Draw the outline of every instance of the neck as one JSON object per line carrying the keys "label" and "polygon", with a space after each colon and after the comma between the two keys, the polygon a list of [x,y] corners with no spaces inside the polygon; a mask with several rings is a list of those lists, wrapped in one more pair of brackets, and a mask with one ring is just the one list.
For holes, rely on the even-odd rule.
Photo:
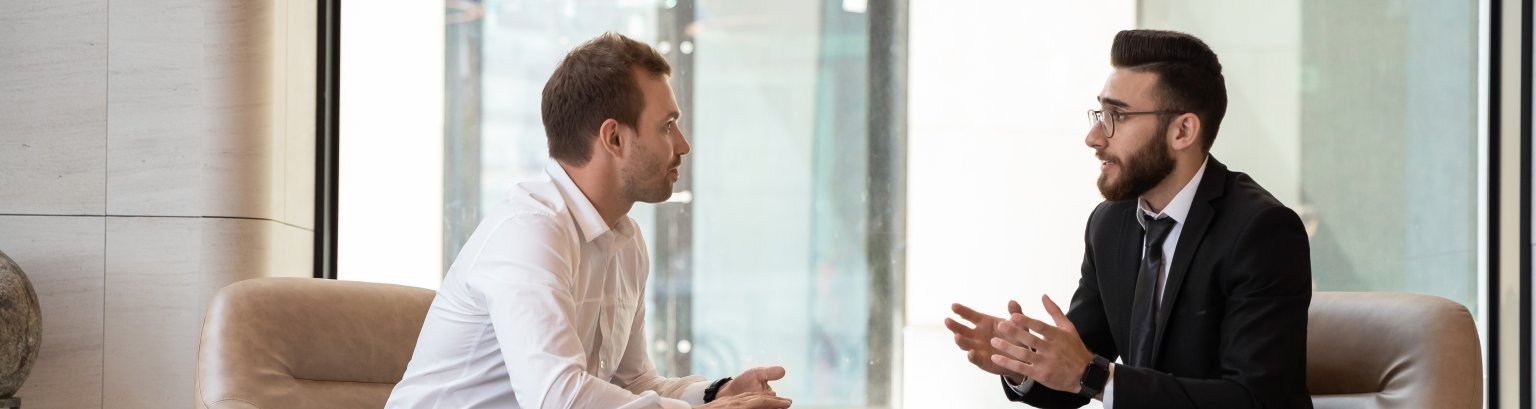
{"label": "neck", "polygon": [[1157,185],[1139,197],[1144,207],[1155,213],[1161,212],[1173,199],[1194,177],[1205,161],[1205,155],[1201,154],[1197,156],[1181,158],[1176,162],[1174,170]]}
{"label": "neck", "polygon": [[581,192],[594,207],[608,226],[612,228],[627,215],[634,203],[622,194],[622,185],[616,176],[617,172],[610,171],[611,167],[599,162],[595,158],[585,166],[578,168],[563,163],[559,164],[568,174]]}

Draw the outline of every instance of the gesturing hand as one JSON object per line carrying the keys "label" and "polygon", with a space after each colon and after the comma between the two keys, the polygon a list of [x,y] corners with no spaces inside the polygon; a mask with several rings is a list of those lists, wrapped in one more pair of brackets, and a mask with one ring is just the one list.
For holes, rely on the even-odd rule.
{"label": "gesturing hand", "polygon": [[996,324],[996,336],[989,344],[1000,353],[990,357],[990,362],[1007,370],[1024,375],[1049,388],[1063,392],[1076,393],[1080,388],[1079,382],[1087,365],[1093,360],[1093,355],[1082,342],[1075,327],[1057,305],[1047,296],[1042,296],[1042,303],[1056,325],[1051,325],[1016,312],[1007,320]]}
{"label": "gesturing hand", "polygon": [[750,392],[719,398],[710,403],[696,408],[703,409],[780,409],[789,408],[793,402],[789,399],[778,397],[772,392]]}
{"label": "gesturing hand", "polygon": [[787,371],[782,367],[777,366],[750,368],[722,386],[716,397],[726,397],[744,393],[763,392],[774,392],[768,382],[782,379]]}
{"label": "gesturing hand", "polygon": [[[952,304],[952,311],[971,324],[974,328],[965,325],[950,318],[945,318],[945,325],[955,336],[955,343],[961,350],[966,351],[968,360],[983,371],[1007,377],[1015,384],[1022,383],[1025,378],[1024,374],[995,363],[991,358],[999,353],[991,344],[995,329],[999,323],[1005,322],[1003,319],[978,312],[961,304]],[[1010,301],[1008,308],[1011,314],[1021,314],[1021,307],[1015,302]]]}

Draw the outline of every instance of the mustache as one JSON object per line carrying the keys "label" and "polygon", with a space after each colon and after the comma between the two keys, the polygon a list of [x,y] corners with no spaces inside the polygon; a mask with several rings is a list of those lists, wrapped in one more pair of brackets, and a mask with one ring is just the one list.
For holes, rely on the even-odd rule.
{"label": "mustache", "polygon": [[1101,161],[1120,162],[1119,158],[1113,156],[1102,150],[1097,150],[1099,151],[1095,151],[1095,157]]}

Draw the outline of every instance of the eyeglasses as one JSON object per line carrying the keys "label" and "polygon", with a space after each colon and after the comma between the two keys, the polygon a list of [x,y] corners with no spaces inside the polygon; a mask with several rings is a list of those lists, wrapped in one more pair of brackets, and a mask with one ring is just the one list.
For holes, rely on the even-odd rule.
{"label": "eyeglasses", "polygon": [[1087,113],[1091,124],[1096,123],[1100,125],[1104,131],[1106,139],[1114,137],[1114,123],[1124,121],[1129,116],[1157,114],[1155,115],[1179,114],[1183,112],[1179,111],[1167,110],[1148,111],[1132,112],[1118,111],[1088,110]]}

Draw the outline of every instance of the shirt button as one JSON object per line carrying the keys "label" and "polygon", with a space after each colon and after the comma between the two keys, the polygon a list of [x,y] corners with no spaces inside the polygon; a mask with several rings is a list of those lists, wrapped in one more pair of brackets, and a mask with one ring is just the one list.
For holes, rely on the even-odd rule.
{"label": "shirt button", "polygon": [[600,363],[599,368],[602,369],[606,369],[606,361],[604,360],[600,360]]}

